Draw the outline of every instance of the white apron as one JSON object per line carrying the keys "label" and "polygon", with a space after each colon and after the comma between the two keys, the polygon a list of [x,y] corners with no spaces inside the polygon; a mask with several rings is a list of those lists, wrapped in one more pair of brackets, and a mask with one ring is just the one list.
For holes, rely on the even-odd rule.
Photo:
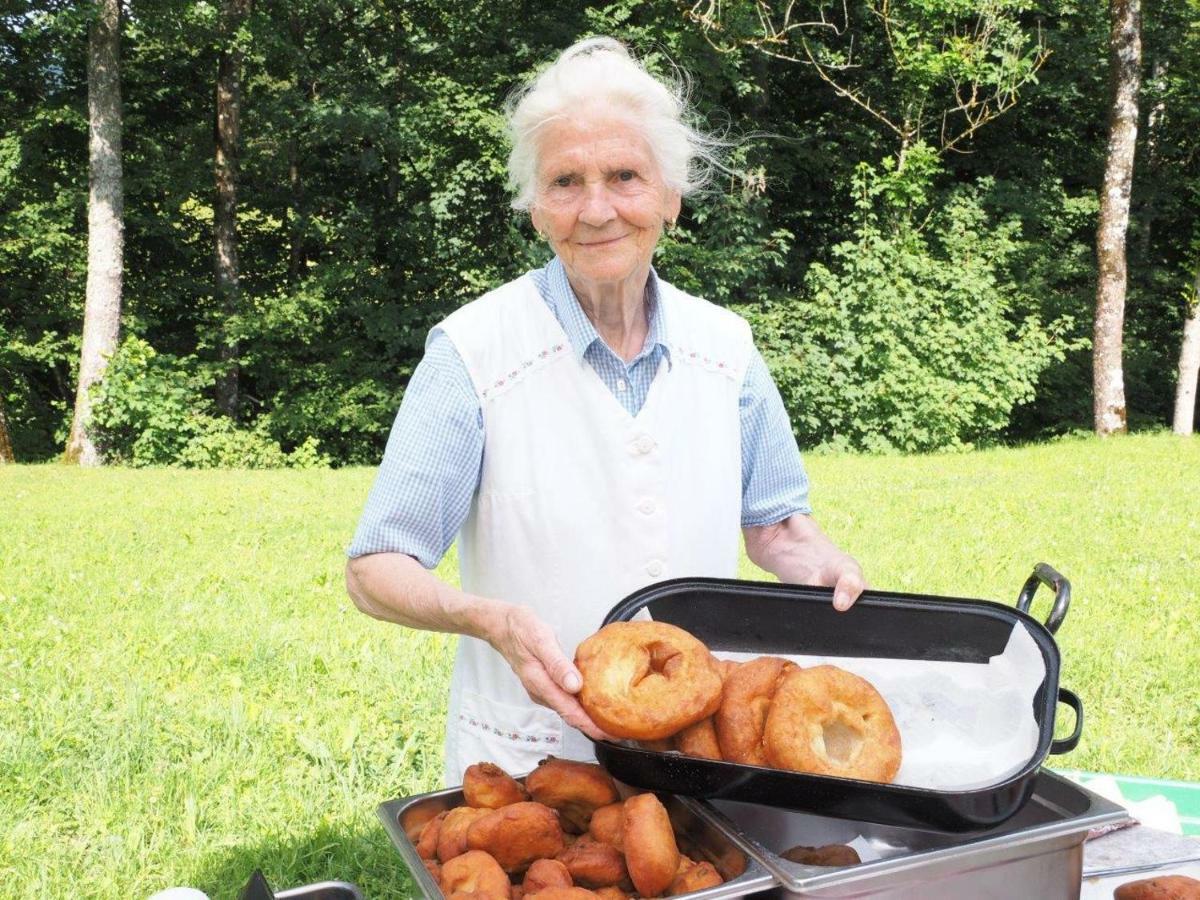
{"label": "white apron", "polygon": [[[462,589],[471,593],[527,605],[553,628],[568,659],[582,639],[595,631],[610,608],[632,591],[659,580],[687,576],[733,577],[737,569],[741,504],[740,389],[753,345],[748,326],[739,316],[659,282],[672,363],[662,361],[642,410],[631,417],[587,362],[576,358],[562,329],[530,276],[524,276],[455,311],[440,326],[461,355],[481,402],[485,431],[481,481],[458,543]],[[591,742],[550,710],[533,702],[503,658],[483,641],[461,637],[450,687],[445,764],[447,785],[458,785],[468,765],[488,760],[517,775],[528,771],[547,754],[577,759],[594,759]]]}

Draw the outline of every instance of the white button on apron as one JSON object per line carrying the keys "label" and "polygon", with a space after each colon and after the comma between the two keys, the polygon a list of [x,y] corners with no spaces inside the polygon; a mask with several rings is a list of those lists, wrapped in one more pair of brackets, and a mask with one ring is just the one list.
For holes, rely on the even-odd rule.
{"label": "white button on apron", "polygon": [[636,439],[634,446],[635,450],[641,454],[647,454],[654,448],[654,440],[648,435],[643,434]]}
{"label": "white button on apron", "polygon": [[647,565],[646,570],[649,575],[653,577],[658,577],[664,572],[664,566],[660,561],[654,560]]}
{"label": "white button on apron", "polygon": [[655,502],[651,499],[646,499],[638,504],[638,510],[645,515],[649,515],[653,514],[656,508]]}

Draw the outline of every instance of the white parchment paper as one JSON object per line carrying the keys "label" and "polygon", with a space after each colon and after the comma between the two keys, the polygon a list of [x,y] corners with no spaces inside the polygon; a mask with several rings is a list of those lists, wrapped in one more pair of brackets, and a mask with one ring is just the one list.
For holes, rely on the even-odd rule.
{"label": "white parchment paper", "polygon": [[[1003,653],[984,663],[782,655],[802,666],[832,664],[865,678],[881,693],[891,709],[901,736],[903,761],[894,783],[937,790],[969,790],[997,784],[1026,766],[1037,749],[1039,732],[1032,701],[1047,672],[1039,648],[1023,623],[1016,623]],[[716,651],[715,656],[744,662],[760,655]]]}

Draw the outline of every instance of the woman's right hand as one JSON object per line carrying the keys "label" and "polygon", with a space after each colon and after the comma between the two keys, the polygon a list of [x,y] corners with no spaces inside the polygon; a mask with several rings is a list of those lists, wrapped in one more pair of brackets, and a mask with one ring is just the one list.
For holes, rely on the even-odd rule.
{"label": "woman's right hand", "polygon": [[501,605],[487,638],[492,647],[503,656],[519,679],[532,700],[557,712],[566,723],[594,739],[611,739],[590,718],[575,696],[582,687],[582,675],[562,651],[553,629],[526,606],[505,603]]}

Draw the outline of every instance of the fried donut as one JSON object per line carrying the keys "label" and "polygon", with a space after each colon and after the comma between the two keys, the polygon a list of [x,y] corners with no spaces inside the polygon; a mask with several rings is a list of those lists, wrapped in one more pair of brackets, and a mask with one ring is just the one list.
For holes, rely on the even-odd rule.
{"label": "fried donut", "polygon": [[544,858],[533,861],[526,873],[522,883],[523,892],[530,895],[550,887],[570,887],[575,884],[566,866],[557,859]]}
{"label": "fried donut", "polygon": [[674,896],[689,893],[722,884],[723,879],[711,862],[703,861],[682,867],[670,884],[667,889],[667,896]]}
{"label": "fried donut", "polygon": [[764,727],[772,701],[783,678],[798,667],[793,663],[777,657],[763,656],[742,664],[724,682],[722,704],[713,717],[716,738],[722,758],[735,763],[762,766],[769,765],[763,744]]}
{"label": "fried donut", "polygon": [[462,788],[465,804],[470,807],[495,809],[508,805],[529,800],[528,792],[511,776],[500,767],[490,762],[482,762],[469,766],[465,773]]}
{"label": "fried donut", "polygon": [[623,836],[627,868],[638,893],[645,897],[657,897],[668,887],[676,875],[680,856],[668,813],[654,793],[644,793],[628,798],[623,805]]}
{"label": "fried donut", "polygon": [[576,833],[585,833],[593,813],[596,809],[618,801],[620,797],[612,777],[600,765],[548,757],[538,763],[538,767],[525,778],[525,786],[534,800],[558,811],[564,829]]}
{"label": "fried donut", "polygon": [[652,621],[612,622],[582,642],[575,653],[575,663],[584,678],[578,700],[592,719],[611,736],[641,740],[653,740],[667,737],[712,714],[721,702],[721,679],[708,648],[688,632],[667,623]]}
{"label": "fried donut", "polygon": [[435,859],[437,855],[437,848],[441,825],[450,810],[446,810],[439,813],[425,824],[416,843],[417,854],[424,859]]}
{"label": "fried donut", "polygon": [[489,814],[491,810],[466,807],[451,808],[438,831],[436,857],[443,865],[451,859],[471,849],[467,846],[466,835],[471,824],[481,817]]}
{"label": "fried donut", "polygon": [[628,878],[627,866],[622,852],[613,846],[586,835],[580,837],[574,844],[557,855],[556,859],[565,865],[575,885],[591,888],[595,888],[616,885]]}
{"label": "fried donut", "polygon": [[675,737],[674,742],[675,748],[686,755],[694,757],[721,761],[723,757],[714,724],[714,716],[710,716],[684,728]]}
{"label": "fried donut", "polygon": [[604,900],[629,900],[630,896],[626,891],[616,885],[596,889],[594,893],[596,897],[604,898]]}
{"label": "fried donut", "polygon": [[471,822],[466,831],[466,845],[473,850],[484,850],[491,854],[505,871],[511,874],[523,873],[535,859],[556,856],[564,847],[562,829],[557,815],[549,807],[537,802],[526,801],[508,805],[499,809],[485,811],[483,816]]}
{"label": "fried donut", "polygon": [[781,857],[795,863],[819,866],[851,866],[861,864],[861,858],[855,849],[847,845],[836,844],[817,847],[797,846],[782,852]]}
{"label": "fried donut", "polygon": [[901,740],[891,712],[883,698],[866,680],[834,666],[824,665],[811,668],[794,670],[784,676],[768,712],[764,730],[763,743],[768,763],[778,768],[848,778],[887,783],[893,780],[901,764]]}
{"label": "fried donut", "polygon": [[590,821],[588,831],[589,835],[596,840],[609,844],[619,850],[623,850],[622,830],[623,803],[618,802],[601,807],[595,810]]}
{"label": "fried donut", "polygon": [[594,900],[596,894],[587,889],[579,887],[550,887],[531,895],[524,895],[532,900],[579,900]]}
{"label": "fried donut", "polygon": [[441,866],[436,860],[428,859],[423,859],[422,861],[428,873],[437,885],[441,886]]}
{"label": "fried donut", "polygon": [[441,875],[441,886],[444,894],[448,896],[455,893],[470,893],[478,897],[499,898],[507,900],[511,895],[509,878],[500,865],[490,854],[479,850],[471,850],[451,859],[442,866]]}
{"label": "fried donut", "polygon": [[1181,875],[1168,875],[1125,883],[1117,887],[1114,893],[1114,900],[1200,900],[1200,881],[1190,877]]}

